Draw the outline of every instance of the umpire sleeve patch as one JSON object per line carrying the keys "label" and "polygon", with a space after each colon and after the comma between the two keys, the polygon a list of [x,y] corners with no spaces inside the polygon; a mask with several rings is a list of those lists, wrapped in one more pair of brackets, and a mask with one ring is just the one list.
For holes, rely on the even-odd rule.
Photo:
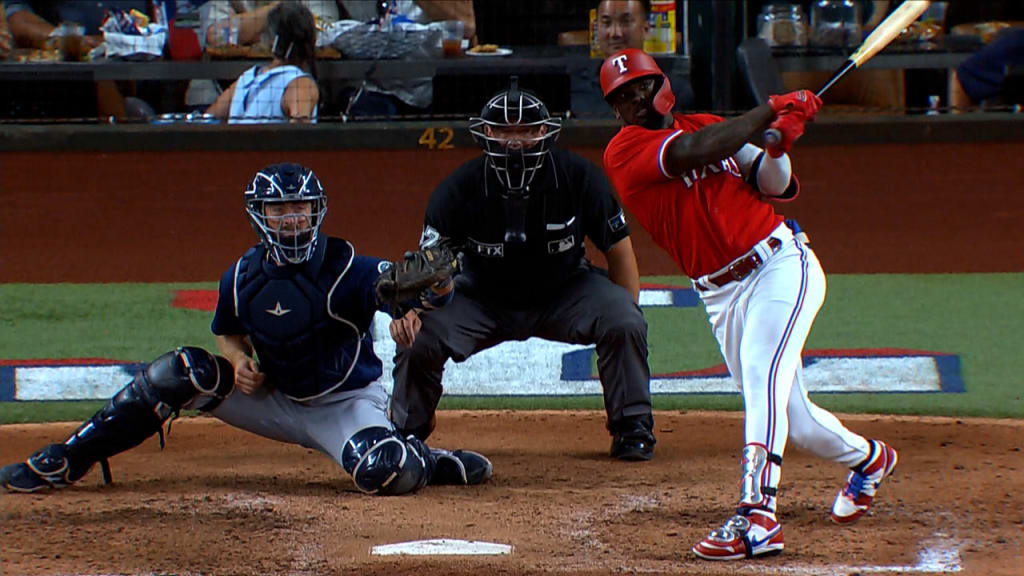
{"label": "umpire sleeve patch", "polygon": [[625,228],[626,224],[626,220],[624,214],[621,210],[615,216],[608,220],[609,229],[613,232],[617,232]]}

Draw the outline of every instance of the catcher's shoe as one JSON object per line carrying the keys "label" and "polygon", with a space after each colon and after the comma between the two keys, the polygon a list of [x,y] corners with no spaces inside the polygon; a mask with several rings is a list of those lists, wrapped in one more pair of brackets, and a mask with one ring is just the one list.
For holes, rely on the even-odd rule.
{"label": "catcher's shoe", "polygon": [[713,531],[691,550],[699,557],[708,560],[734,560],[780,553],[784,547],[783,533],[774,513],[766,510],[750,508],[740,508],[735,515],[719,528]]}
{"label": "catcher's shoe", "polygon": [[479,453],[467,450],[460,450],[450,451],[441,449],[431,448],[430,452],[435,460],[433,473],[429,482],[430,485],[470,485],[481,484],[491,477],[493,469],[492,463],[485,457]]}
{"label": "catcher's shoe", "polygon": [[10,491],[17,492],[35,492],[47,487],[60,488],[71,485],[74,481],[81,478],[89,469],[79,470],[77,475],[72,476],[70,463],[66,456],[66,446],[62,444],[51,444],[32,454],[25,462],[8,465],[0,469],[0,484]]}
{"label": "catcher's shoe", "polygon": [[24,462],[12,464],[0,468],[0,484],[9,491],[14,492],[18,492],[29,493],[52,487],[62,487],[67,484],[61,483],[55,484],[48,481],[43,477],[36,473]]}
{"label": "catcher's shoe", "polygon": [[845,485],[839,492],[832,507],[831,518],[836,524],[846,524],[854,522],[867,512],[882,481],[892,473],[898,461],[898,455],[895,449],[880,441],[870,440],[871,449],[869,455],[862,463],[852,468]]}

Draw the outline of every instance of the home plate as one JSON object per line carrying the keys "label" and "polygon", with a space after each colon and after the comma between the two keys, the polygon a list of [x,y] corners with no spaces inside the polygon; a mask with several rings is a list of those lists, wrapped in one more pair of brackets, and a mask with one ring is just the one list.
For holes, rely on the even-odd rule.
{"label": "home plate", "polygon": [[431,539],[373,546],[371,550],[371,555],[509,555],[512,551],[512,546],[508,545],[489,542],[471,541],[456,539]]}

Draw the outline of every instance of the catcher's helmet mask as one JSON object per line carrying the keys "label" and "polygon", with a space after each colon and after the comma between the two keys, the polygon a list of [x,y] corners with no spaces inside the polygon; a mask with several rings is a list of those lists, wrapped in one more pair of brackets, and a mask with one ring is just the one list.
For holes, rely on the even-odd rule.
{"label": "catcher's helmet mask", "polygon": [[[551,116],[543,102],[533,93],[519,89],[517,76],[513,76],[510,81],[510,87],[494,96],[483,107],[480,116],[470,118],[469,130],[477,143],[482,147],[487,158],[487,164],[491,167],[502,186],[504,197],[524,197],[528,195],[529,185],[543,164],[552,144],[556,141],[561,129],[561,120]],[[538,135],[512,139],[494,136],[495,133],[507,133],[510,128],[526,129],[530,134],[539,133]]]}
{"label": "catcher's helmet mask", "polygon": [[[269,165],[257,172],[244,194],[247,214],[269,256],[279,264],[300,264],[310,259],[315,251],[320,228],[327,211],[327,198],[320,182],[311,169],[292,163]],[[309,202],[310,212],[291,213],[268,217],[265,208],[267,203],[288,203],[293,202]],[[273,225],[269,222],[273,219],[295,222],[307,221],[308,227],[301,228]]]}

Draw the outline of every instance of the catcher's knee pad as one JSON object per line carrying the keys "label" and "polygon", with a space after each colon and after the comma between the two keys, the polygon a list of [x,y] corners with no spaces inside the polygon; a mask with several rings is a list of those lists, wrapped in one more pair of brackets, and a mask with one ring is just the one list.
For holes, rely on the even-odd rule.
{"label": "catcher's knee pad", "polygon": [[426,484],[432,473],[432,462],[429,451],[423,443],[414,438],[404,439],[395,432],[383,427],[371,427],[359,431],[348,440],[343,451],[342,460],[343,467],[352,477],[357,487],[363,492],[384,495],[397,495],[415,491]]}
{"label": "catcher's knee pad", "polygon": [[232,390],[234,369],[228,360],[197,347],[182,347],[158,357],[134,379],[133,384],[139,383],[140,388],[146,389],[154,404],[153,408],[159,413],[169,409],[167,415],[185,408],[209,411],[216,407]]}

